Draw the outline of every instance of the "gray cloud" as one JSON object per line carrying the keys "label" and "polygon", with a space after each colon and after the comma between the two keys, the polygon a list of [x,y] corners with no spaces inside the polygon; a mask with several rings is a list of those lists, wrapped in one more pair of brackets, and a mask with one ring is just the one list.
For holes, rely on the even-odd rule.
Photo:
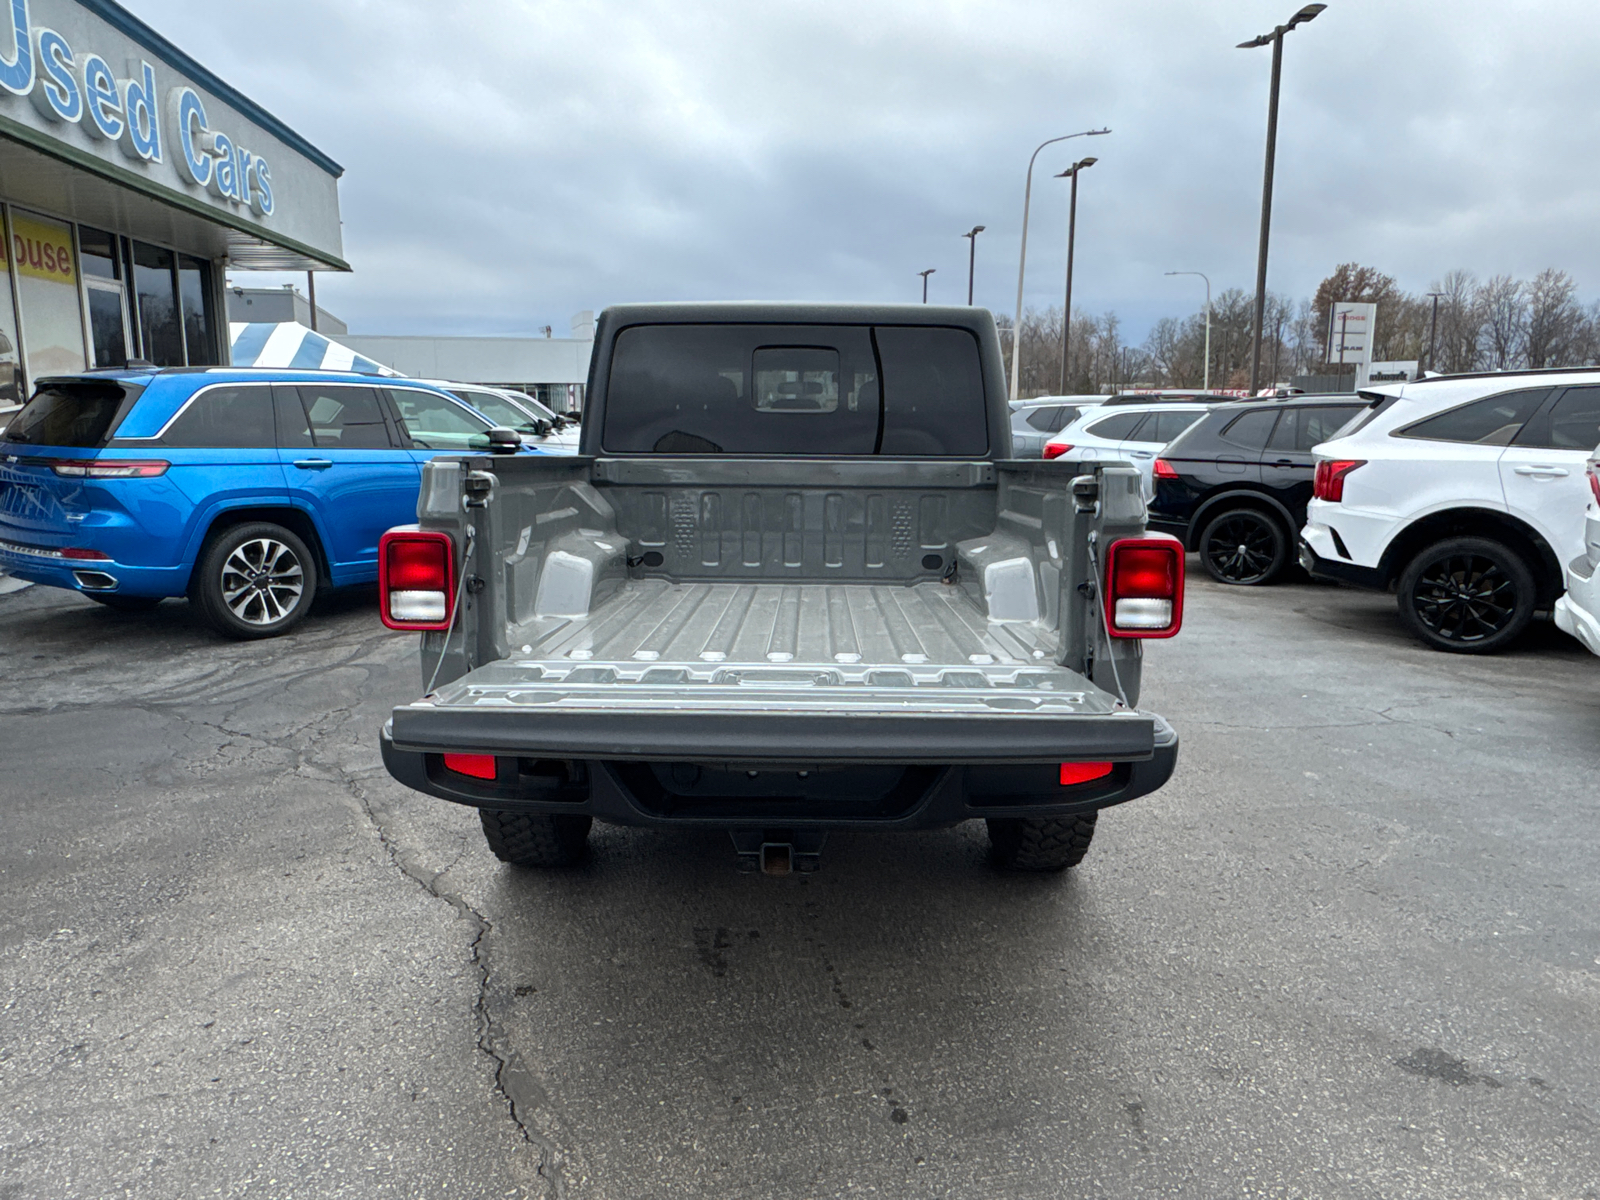
{"label": "gray cloud", "polygon": [[[1252,285],[1270,51],[1233,48],[1293,12],[1296,0],[946,3],[807,0],[803,3],[482,3],[452,8],[421,0],[294,0],[223,6],[201,0],[137,0],[139,15],[346,165],[341,191],[350,276],[321,278],[318,298],[362,332],[530,332],[580,309],[626,300],[688,298],[916,299],[918,270],[933,266],[932,299],[965,298],[965,229],[980,222],[978,301],[1005,312],[1013,306],[1023,170],[1034,144],[1057,133],[1109,124],[1113,136],[1067,143],[1041,154],[1030,243],[1029,305],[1058,303],[1064,255],[1064,183],[1049,177],[1082,152],[1101,160],[1081,181],[1077,305],[1117,309],[1136,338],[1159,315],[1192,310],[1199,282],[1163,278],[1169,268],[1206,270],[1218,287]],[[1573,271],[1589,295],[1600,291],[1600,248],[1590,234],[1600,173],[1593,151],[1600,112],[1587,100],[1600,34],[1593,6],[1574,0],[1521,3],[1339,0],[1287,40],[1270,287],[1302,296],[1337,262],[1354,258],[1386,269],[1414,290],[1453,267],[1529,274],[1552,264]]]}

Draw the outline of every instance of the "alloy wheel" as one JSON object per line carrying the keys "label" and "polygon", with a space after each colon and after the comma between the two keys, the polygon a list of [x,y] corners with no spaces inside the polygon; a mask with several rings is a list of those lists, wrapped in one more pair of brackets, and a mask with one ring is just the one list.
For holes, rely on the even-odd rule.
{"label": "alloy wheel", "polygon": [[1412,602],[1418,618],[1426,628],[1445,641],[1468,644],[1488,639],[1507,627],[1513,617],[1517,602],[1516,585],[1501,565],[1493,559],[1479,554],[1460,553],[1443,556],[1423,569],[1412,592]]}
{"label": "alloy wheel", "polygon": [[1242,511],[1225,516],[1209,530],[1204,552],[1208,566],[1215,577],[1225,582],[1237,584],[1250,584],[1263,581],[1273,570],[1279,557],[1279,541],[1277,531],[1268,524],[1269,519],[1252,512]]}
{"label": "alloy wheel", "polygon": [[255,626],[273,625],[287,618],[300,605],[304,591],[304,572],[294,549],[273,538],[257,538],[243,542],[228,555],[222,566],[220,580],[223,601],[239,620]]}

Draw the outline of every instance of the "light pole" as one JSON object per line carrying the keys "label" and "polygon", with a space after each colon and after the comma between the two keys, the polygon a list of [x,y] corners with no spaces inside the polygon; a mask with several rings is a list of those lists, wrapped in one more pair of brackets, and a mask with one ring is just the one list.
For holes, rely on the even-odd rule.
{"label": "light pole", "polygon": [[1433,299],[1428,358],[1428,369],[1431,373],[1436,371],[1436,340],[1439,299],[1446,294],[1438,291],[1426,294]]}
{"label": "light pole", "polygon": [[975,253],[975,240],[977,235],[985,230],[985,225],[975,225],[970,231],[962,236],[969,240],[969,271],[968,306],[973,305],[974,287]]}
{"label": "light pole", "polygon": [[918,273],[922,279],[922,302],[926,305],[928,298],[928,276],[936,272],[936,269],[928,269]]}
{"label": "light pole", "polygon": [[1247,42],[1239,44],[1238,48],[1254,48],[1270,44],[1273,48],[1258,260],[1250,385],[1252,397],[1258,390],[1263,329],[1267,262],[1283,40],[1285,34],[1297,26],[1310,21],[1327,7],[1324,3],[1305,4],[1286,24],[1277,26],[1272,33],[1261,35]]}
{"label": "light pole", "polygon": [[1047,146],[1077,137],[1103,135],[1111,132],[1107,127],[1048,139],[1037,147],[1030,158],[1026,178],[1019,264],[1019,273],[1015,321],[1013,328],[1012,374],[1010,383],[1009,396],[1011,400],[1017,400],[1020,374],[1020,353],[1026,250],[1031,194],[1031,175],[1037,155]]}
{"label": "light pole", "polygon": [[1058,394],[1067,395],[1068,360],[1070,344],[1070,324],[1075,240],[1075,219],[1078,188],[1078,176],[1081,170],[1094,165],[1098,160],[1094,157],[1084,157],[1055,178],[1071,178],[1065,295],[1062,343],[1062,359]]}
{"label": "light pole", "polygon": [[1205,359],[1204,364],[1204,378],[1203,389],[1209,392],[1209,375],[1211,359],[1210,345],[1211,339],[1211,318],[1212,314],[1211,295],[1211,286],[1208,277],[1203,273],[1195,271],[1167,271],[1166,275],[1170,276],[1191,275],[1200,277],[1205,281],[1206,291]]}

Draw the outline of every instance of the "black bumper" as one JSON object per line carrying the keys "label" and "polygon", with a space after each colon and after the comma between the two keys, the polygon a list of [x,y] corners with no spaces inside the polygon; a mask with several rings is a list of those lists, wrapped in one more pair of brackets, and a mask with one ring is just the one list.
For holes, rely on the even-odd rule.
{"label": "black bumper", "polygon": [[1321,557],[1301,538],[1299,542],[1299,561],[1302,568],[1315,579],[1340,583],[1375,590],[1385,590],[1388,582],[1380,570]]}
{"label": "black bumper", "polygon": [[[1180,739],[1160,716],[1140,714],[1146,721],[1117,718],[1144,734],[1094,742],[1088,730],[1041,755],[1039,745],[987,746],[966,761],[952,761],[951,748],[884,742],[841,756],[841,747],[862,737],[860,731],[803,753],[810,740],[785,737],[781,762],[756,756],[753,743],[730,757],[715,753],[717,738],[708,739],[702,720],[698,734],[646,750],[619,732],[609,748],[551,752],[549,746],[529,747],[526,718],[501,727],[492,739],[482,727],[444,740],[441,727],[427,743],[418,744],[387,722],[381,734],[381,755],[391,776],[412,789],[456,803],[483,808],[587,815],[613,824],[650,827],[738,828],[778,823],[787,828],[908,830],[941,828],[979,817],[1079,815],[1135,799],[1163,787],[1174,771]],[[480,780],[444,768],[446,751],[496,756],[496,779]],[[674,773],[691,771],[697,780],[708,777],[756,780],[749,795],[674,787]],[[1108,777],[1066,787],[1058,783],[1059,762],[1108,761],[1114,765]],[[825,795],[829,776],[855,795],[842,799]],[[878,793],[861,789],[865,776],[884,782]],[[1078,718],[1085,726],[1103,723],[1096,718]]]}

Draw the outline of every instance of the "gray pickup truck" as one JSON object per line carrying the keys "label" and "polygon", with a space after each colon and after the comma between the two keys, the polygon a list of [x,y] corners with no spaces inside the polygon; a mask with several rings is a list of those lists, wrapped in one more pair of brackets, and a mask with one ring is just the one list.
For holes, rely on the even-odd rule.
{"label": "gray pickup truck", "polygon": [[500,455],[434,460],[425,467],[416,524],[388,532],[381,553],[382,618],[392,628],[422,630],[423,698],[395,709],[380,738],[389,773],[413,789],[479,809],[489,846],[507,863],[555,867],[581,856],[593,819],[631,826],[727,829],[743,862],[772,872],[814,868],[828,830],[909,831],[985,818],[997,863],[1020,870],[1061,870],[1084,857],[1099,810],[1159,789],[1173,773],[1179,738],[1163,718],[1138,707],[1142,638],[1172,636],[1182,621],[1183,553],[1175,539],[1146,532],[1138,472],[1120,463],[1012,459],[1000,341],[987,310],[922,306],[681,304],[614,306],[599,318],[578,457]]}

